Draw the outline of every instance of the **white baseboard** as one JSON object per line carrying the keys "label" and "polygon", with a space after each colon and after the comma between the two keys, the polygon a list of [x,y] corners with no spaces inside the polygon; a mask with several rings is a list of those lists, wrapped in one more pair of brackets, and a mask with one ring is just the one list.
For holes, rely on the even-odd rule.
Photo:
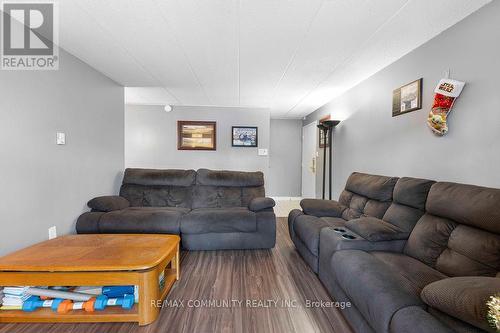
{"label": "white baseboard", "polygon": [[279,196],[275,197],[270,197],[276,201],[298,201],[302,200],[302,197],[290,197]]}

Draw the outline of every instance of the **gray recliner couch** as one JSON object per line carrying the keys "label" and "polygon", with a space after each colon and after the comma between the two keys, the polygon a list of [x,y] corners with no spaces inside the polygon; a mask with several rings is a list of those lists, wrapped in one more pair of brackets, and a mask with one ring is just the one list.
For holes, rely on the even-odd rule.
{"label": "gray recliner couch", "polygon": [[[321,281],[336,301],[350,302],[353,306],[341,311],[356,332],[402,332],[406,333],[429,332],[496,332],[488,324],[486,316],[486,302],[490,296],[500,293],[500,190],[470,185],[406,178],[397,179],[388,208],[382,217],[378,218],[362,213],[359,218],[320,228],[318,240],[318,261],[317,270]],[[318,221],[326,216],[340,216],[349,208],[341,203],[342,199],[338,201],[309,200],[302,202],[303,210],[291,212],[289,219],[291,237],[296,239],[297,249],[309,264],[310,251],[303,240],[316,233]],[[349,178],[346,190],[357,190],[349,182],[365,179],[367,188],[373,188],[374,180],[380,176],[355,174]],[[294,225],[302,216],[314,213],[320,216],[309,215],[308,221],[317,221],[311,224],[308,236],[303,236],[301,229]],[[353,239],[347,239],[342,235],[351,235]]]}
{"label": "gray recliner couch", "polygon": [[78,218],[76,229],[78,233],[161,233],[181,235],[182,248],[190,250],[245,249],[271,248],[275,246],[276,232],[276,218],[273,210],[274,200],[265,197],[264,180],[262,172],[217,171],[204,169],[195,170],[172,170],[126,169],[119,196],[107,196],[94,198],[87,203],[92,210],[83,214]]}

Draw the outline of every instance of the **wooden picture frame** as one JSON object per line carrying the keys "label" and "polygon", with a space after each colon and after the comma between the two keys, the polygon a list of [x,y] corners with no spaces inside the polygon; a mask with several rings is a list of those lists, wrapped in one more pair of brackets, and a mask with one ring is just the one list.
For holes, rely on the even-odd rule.
{"label": "wooden picture frame", "polygon": [[177,121],[177,129],[178,141],[177,146],[178,150],[209,150],[213,151],[216,150],[216,121]]}
{"label": "wooden picture frame", "polygon": [[231,137],[232,147],[246,147],[253,148],[258,147],[258,127],[252,126],[232,126]]}
{"label": "wooden picture frame", "polygon": [[[318,129],[318,138],[319,148],[325,148],[329,146],[328,141],[327,143],[328,138],[324,138],[324,131]],[[324,121],[332,119],[330,114],[325,116],[319,120],[319,124],[323,123]]]}
{"label": "wooden picture frame", "polygon": [[414,111],[422,109],[422,94],[423,78],[420,78],[401,87],[393,91],[393,100],[392,115],[393,117],[397,116]]}

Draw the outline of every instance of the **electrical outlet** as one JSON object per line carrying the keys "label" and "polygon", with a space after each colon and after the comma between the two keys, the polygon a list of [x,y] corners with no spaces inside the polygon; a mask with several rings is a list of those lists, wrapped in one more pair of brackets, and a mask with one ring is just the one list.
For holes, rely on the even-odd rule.
{"label": "electrical outlet", "polygon": [[49,240],[52,239],[53,239],[57,237],[57,231],[56,226],[53,226],[48,229]]}

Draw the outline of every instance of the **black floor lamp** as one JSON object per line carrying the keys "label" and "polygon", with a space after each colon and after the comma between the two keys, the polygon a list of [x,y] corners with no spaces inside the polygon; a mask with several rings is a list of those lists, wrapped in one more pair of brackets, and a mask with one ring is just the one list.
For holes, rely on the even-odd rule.
{"label": "black floor lamp", "polygon": [[321,122],[321,123],[317,125],[318,129],[324,134],[322,136],[324,141],[323,150],[323,169],[322,188],[322,198],[324,201],[325,197],[325,182],[326,162],[326,151],[327,141],[328,129],[330,129],[326,126]]}
{"label": "black floor lamp", "polygon": [[325,186],[326,164],[326,146],[330,147],[329,148],[329,200],[333,199],[332,198],[332,158],[333,128],[341,122],[338,120],[326,120],[317,126],[319,129],[323,131],[325,140],[324,154],[323,165],[323,191],[322,198],[325,199]]}

